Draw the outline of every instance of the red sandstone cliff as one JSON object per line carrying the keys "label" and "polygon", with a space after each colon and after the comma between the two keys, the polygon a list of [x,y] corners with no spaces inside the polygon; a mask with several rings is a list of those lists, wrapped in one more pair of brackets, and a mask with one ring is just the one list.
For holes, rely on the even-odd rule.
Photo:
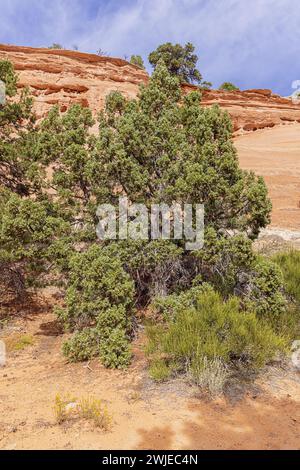
{"label": "red sandstone cliff", "polygon": [[87,54],[75,51],[42,49],[4,45],[0,45],[0,59],[8,59],[13,63],[19,77],[18,87],[22,88],[28,86],[35,97],[34,107],[38,117],[43,117],[54,104],[59,104],[63,112],[73,103],[78,103],[90,108],[95,112],[102,108],[106,96],[113,90],[118,90],[128,97],[135,97],[140,84],[149,80],[146,72],[122,59]]}
{"label": "red sandstone cliff", "polygon": [[[28,86],[35,97],[34,107],[38,117],[43,117],[54,104],[59,104],[61,111],[65,111],[70,104],[78,103],[91,108],[95,113],[102,107],[106,96],[113,90],[118,90],[128,97],[136,96],[140,84],[147,82],[149,76],[146,72],[122,59],[87,54],[75,51],[42,49],[4,45],[0,45],[0,59],[9,59],[14,65],[19,77],[19,88]],[[272,94],[270,90],[249,90],[240,92],[210,91],[203,92],[203,105],[210,105],[216,103],[228,110],[232,118],[235,131],[249,131],[291,122],[300,122],[300,105],[293,104],[291,100]],[[183,87],[185,92],[192,90],[193,86],[187,85]]]}

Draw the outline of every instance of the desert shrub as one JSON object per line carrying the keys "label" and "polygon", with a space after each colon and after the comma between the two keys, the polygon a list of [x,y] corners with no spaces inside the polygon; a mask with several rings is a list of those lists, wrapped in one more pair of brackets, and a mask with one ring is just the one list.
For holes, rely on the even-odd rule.
{"label": "desert shrub", "polygon": [[100,428],[106,431],[110,428],[111,424],[112,418],[108,411],[107,407],[103,404],[101,400],[91,397],[85,397],[80,399],[79,406],[79,413],[80,417],[87,419],[92,421],[95,426]]}
{"label": "desert shrub", "polygon": [[123,312],[125,319],[119,314],[119,324],[123,323],[123,326],[127,326],[130,318],[133,301],[134,291],[133,283],[128,275],[124,270],[119,260],[111,258],[104,253],[99,245],[93,244],[85,251],[81,253],[75,253],[70,259],[69,264],[68,287],[65,300],[66,308],[59,312],[60,317],[63,321],[66,327],[70,329],[77,329],[95,325],[100,314],[101,327],[104,327],[104,319],[105,311],[110,312],[109,307],[120,305],[124,307]]}
{"label": "desert shrub", "polygon": [[[195,371],[203,369],[204,360],[209,362],[219,360],[226,365],[238,361],[248,367],[255,369],[260,367],[273,358],[278,351],[284,351],[286,344],[284,338],[275,334],[271,327],[261,320],[252,312],[242,310],[239,299],[235,297],[230,298],[226,301],[222,300],[221,296],[210,287],[203,287],[194,288],[190,296],[183,294],[179,302],[173,303],[173,313],[170,320],[166,321],[165,325],[153,326],[148,332],[149,341],[148,350],[149,356],[155,361],[162,359],[169,368],[171,373],[178,371],[186,373],[190,368]],[[167,311],[170,319],[170,302],[166,298]],[[160,300],[160,307],[162,310],[164,301]]]}
{"label": "desert shrub", "polygon": [[149,374],[151,378],[157,382],[165,381],[166,380],[170,377],[171,373],[170,369],[164,360],[160,359],[161,358],[157,358],[152,361],[150,366],[149,369]]}
{"label": "desert shrub", "polygon": [[13,334],[5,339],[5,342],[8,353],[9,352],[21,351],[22,350],[29,346],[33,345],[34,343],[34,339],[32,335],[26,334]]}
{"label": "desert shrub", "polygon": [[232,83],[230,82],[225,82],[221,85],[220,85],[219,89],[221,90],[230,91],[239,91],[239,88]]}
{"label": "desert shrub", "polygon": [[108,411],[107,407],[100,400],[90,396],[80,398],[79,401],[74,397],[69,394],[57,394],[55,398],[53,409],[56,421],[59,425],[68,420],[76,418],[82,418],[92,422],[94,426],[102,429],[106,431],[111,427],[112,418]]}
{"label": "desert shrub", "polygon": [[196,360],[192,361],[189,369],[189,373],[194,383],[210,395],[214,397],[221,395],[224,389],[224,387],[229,377],[228,366],[222,362],[219,358],[216,358],[209,360],[205,357],[201,360]]}
{"label": "desert shrub", "polygon": [[75,362],[86,361],[99,354],[99,337],[98,333],[95,328],[85,328],[82,330],[77,332],[68,340],[63,344],[63,354],[67,357],[70,362]]}
{"label": "desert shrub", "polygon": [[76,398],[71,396],[72,395],[68,394],[62,395],[58,393],[55,397],[53,409],[55,419],[58,424],[62,424],[64,422],[69,418],[71,413],[68,409],[68,405],[75,402]]}
{"label": "desert shrub", "polygon": [[123,269],[119,260],[108,257],[98,245],[91,245],[87,251],[75,254],[71,257],[69,265],[69,281],[65,301],[66,307],[58,311],[59,317],[67,329],[78,330],[72,338],[67,341],[63,347],[63,352],[71,361],[80,360],[85,360],[98,355],[105,366],[114,368],[127,366],[130,359],[129,340],[133,302],[134,288],[129,276]]}
{"label": "desert shrub", "polygon": [[279,266],[282,272],[284,281],[284,286],[287,293],[293,300],[300,304],[300,250],[292,250],[282,253],[275,255],[272,260]]}
{"label": "desert shrub", "polygon": [[130,59],[130,63],[139,67],[143,69],[145,69],[145,67],[143,59],[140,55],[132,55]]}
{"label": "desert shrub", "polygon": [[286,300],[283,294],[283,280],[281,272],[278,266],[269,260],[257,257],[253,265],[252,270],[246,274],[241,287],[245,298],[249,300],[252,305],[252,307],[260,317],[267,318],[275,322],[285,310],[287,306]]}
{"label": "desert shrub", "polygon": [[289,302],[284,312],[277,320],[276,326],[279,331],[283,331],[292,339],[299,337],[300,331],[300,251],[294,250],[293,249],[286,252],[280,253],[276,255],[271,260],[278,265],[282,273],[284,289]]}
{"label": "desert shrub", "polygon": [[286,305],[285,297],[282,295],[283,279],[280,270],[274,263],[268,261],[258,260],[254,267],[255,273],[253,282],[254,286],[253,297],[255,297],[256,311],[259,315],[264,316],[270,315],[279,316],[283,311]]}
{"label": "desert shrub", "polygon": [[6,94],[9,96],[13,96],[16,94],[17,88],[17,77],[14,71],[14,67],[12,63],[8,61],[4,60],[0,60],[0,80],[1,80],[5,83],[6,89]]}
{"label": "desert shrub", "polygon": [[120,327],[116,327],[118,328],[111,329],[109,335],[101,337],[99,352],[99,356],[104,366],[110,368],[125,368],[129,365],[131,358],[131,352],[128,337],[125,331]]}
{"label": "desert shrub", "polygon": [[0,188],[0,266],[2,274],[0,283],[2,288],[13,293],[16,297],[20,297],[25,292],[25,288],[31,285],[36,285],[38,277],[46,271],[49,265],[53,262],[53,258],[59,254],[53,254],[53,245],[60,236],[68,231],[67,227],[68,225],[59,215],[54,205],[45,200],[35,200],[21,197],[10,190]]}

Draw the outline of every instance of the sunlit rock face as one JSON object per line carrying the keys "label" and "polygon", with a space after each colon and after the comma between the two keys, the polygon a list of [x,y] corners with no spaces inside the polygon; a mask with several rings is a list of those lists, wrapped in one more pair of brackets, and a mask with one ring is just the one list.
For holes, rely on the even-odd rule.
{"label": "sunlit rock face", "polygon": [[[203,92],[202,103],[206,106],[217,104],[228,111],[232,119],[234,132],[240,134],[251,131],[267,128],[271,128],[277,125],[283,125],[295,122],[300,123],[300,104],[293,103],[292,99],[284,98],[271,92],[271,90],[263,89],[252,89],[254,90],[236,91],[207,90]],[[186,93],[196,87],[186,85],[183,87]]]}
{"label": "sunlit rock face", "polygon": [[79,103],[83,106],[91,108],[95,113],[102,108],[106,97],[111,91],[119,91],[129,98],[135,97],[141,83],[145,83],[148,79],[147,73],[141,69],[121,59],[106,57],[101,57],[91,54],[86,54],[75,51],[40,49],[23,47],[0,45],[0,59],[7,59],[12,62],[19,77],[18,88],[29,87],[34,98],[34,108],[38,118],[44,117],[54,104],[58,104],[63,113],[72,103]]}
{"label": "sunlit rock face", "polygon": [[[132,98],[136,96],[140,85],[147,82],[149,77],[147,72],[120,58],[102,57],[92,54],[87,54],[76,51],[44,49],[4,45],[0,45],[0,59],[9,59],[14,65],[19,77],[19,88],[29,87],[35,98],[34,108],[39,118],[44,116],[54,104],[58,104],[63,113],[74,102],[90,108],[95,113],[102,108],[106,97],[111,91],[119,90],[127,97]],[[269,128],[277,125],[300,121],[300,104],[294,104],[291,100],[275,95],[269,90],[259,90],[235,91],[231,92],[210,90],[203,92],[203,104],[208,106],[217,103],[223,108],[227,109],[231,116],[235,132],[242,133],[264,128]],[[183,90],[188,93],[197,87],[189,85],[184,85]]]}

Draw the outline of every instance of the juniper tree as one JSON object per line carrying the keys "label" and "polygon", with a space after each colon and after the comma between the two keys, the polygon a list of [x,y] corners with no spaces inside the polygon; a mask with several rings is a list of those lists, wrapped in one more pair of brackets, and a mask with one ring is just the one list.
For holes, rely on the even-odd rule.
{"label": "juniper tree", "polygon": [[237,86],[230,82],[225,82],[221,85],[220,85],[219,89],[221,90],[228,91],[239,91],[239,88]]}
{"label": "juniper tree", "polygon": [[196,67],[198,57],[194,52],[195,48],[192,43],[188,43],[184,46],[168,42],[159,46],[155,51],[151,52],[148,59],[153,68],[155,69],[160,61],[163,60],[170,74],[179,78],[181,82],[194,83],[201,83],[202,79],[202,75]]}
{"label": "juniper tree", "polygon": [[0,61],[0,78],[6,85],[7,100],[4,105],[0,106],[0,263],[1,275],[0,284],[6,293],[8,288],[12,293],[19,296],[23,293],[26,286],[34,280],[49,266],[53,263],[54,252],[59,256],[59,247],[52,251],[54,242],[58,240],[62,235],[68,233],[67,224],[61,216],[59,207],[51,202],[44,191],[46,170],[45,166],[41,163],[38,148],[38,133],[35,127],[35,117],[32,111],[32,102],[26,89],[20,97],[16,97],[17,87],[17,77],[11,63],[6,61]]}
{"label": "juniper tree", "polygon": [[[99,138],[97,144],[97,155],[102,171],[102,181],[110,189],[109,202],[116,199],[116,186],[133,202],[143,203],[149,207],[151,203],[204,203],[205,209],[206,247],[216,241],[217,254],[210,256],[210,251],[205,248],[200,252],[187,253],[182,241],[139,242],[138,253],[134,254],[131,243],[120,245],[131,253],[126,260],[126,265],[140,286],[151,291],[151,283],[164,285],[167,281],[166,291],[179,285],[178,278],[191,282],[196,273],[211,277],[216,269],[215,259],[224,253],[224,244],[233,235],[243,237],[237,245],[242,253],[248,245],[247,239],[256,238],[261,228],[265,227],[270,221],[271,204],[267,196],[267,190],[263,179],[240,169],[237,154],[232,142],[232,126],[229,116],[217,106],[209,108],[201,107],[201,95],[198,91],[182,97],[179,80],[168,72],[162,61],[157,67],[147,86],[142,86],[138,99],[129,101],[116,92],[107,97],[105,110],[99,115]],[[227,257],[229,264],[234,262],[243,268],[239,254]],[[238,271],[236,267],[231,289],[238,283]],[[157,279],[153,279],[155,261],[157,265]],[[250,257],[246,264],[249,270],[253,261]]]}
{"label": "juniper tree", "polygon": [[143,69],[145,69],[144,61],[140,55],[132,55],[130,59],[130,63],[139,67]]}

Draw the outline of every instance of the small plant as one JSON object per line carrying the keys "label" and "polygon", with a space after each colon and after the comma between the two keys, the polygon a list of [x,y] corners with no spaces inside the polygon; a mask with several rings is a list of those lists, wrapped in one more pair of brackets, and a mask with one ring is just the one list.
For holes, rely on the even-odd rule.
{"label": "small plant", "polygon": [[68,395],[62,396],[58,393],[55,398],[54,408],[54,412],[56,420],[57,423],[60,424],[67,420],[70,415],[71,408],[67,406],[71,403],[73,403],[77,400]]}
{"label": "small plant", "polygon": [[189,372],[192,379],[200,388],[209,393],[212,397],[216,397],[222,394],[224,387],[229,375],[228,366],[225,365],[219,358],[215,358],[209,361],[206,356],[202,360],[198,361],[193,361],[189,368]]}
{"label": "small plant", "polygon": [[6,347],[8,352],[19,351],[23,350],[23,349],[34,344],[34,339],[32,335],[15,334],[5,339]]}
{"label": "small plant", "polygon": [[95,426],[104,430],[108,430],[111,424],[112,418],[108,412],[107,407],[99,400],[92,397],[84,397],[77,401],[77,399],[68,395],[70,394],[64,395],[57,394],[55,398],[54,409],[55,418],[57,423],[60,424],[71,418],[82,418],[93,422]]}
{"label": "small plant", "polygon": [[220,90],[229,91],[239,91],[239,88],[232,83],[230,82],[224,82],[219,88]]}
{"label": "small plant", "polygon": [[102,404],[101,400],[96,399],[92,397],[88,397],[86,398],[82,398],[79,403],[79,412],[81,417],[92,421],[96,427],[98,427],[106,431],[108,430],[111,424],[112,419],[108,411],[106,406]]}
{"label": "small plant", "polygon": [[300,304],[300,250],[289,250],[289,251],[278,254],[274,256],[273,261],[278,264],[282,272],[286,291],[289,296],[298,303]]}
{"label": "small plant", "polygon": [[64,49],[64,48],[61,44],[57,43],[53,43],[52,45],[47,48],[50,49]]}
{"label": "small plant", "polygon": [[144,61],[140,55],[132,55],[130,59],[130,63],[139,67],[142,69],[145,69]]}
{"label": "small plant", "polygon": [[165,361],[161,359],[155,359],[151,364],[149,370],[150,377],[154,380],[158,382],[161,382],[167,380],[170,376],[171,372]]}

